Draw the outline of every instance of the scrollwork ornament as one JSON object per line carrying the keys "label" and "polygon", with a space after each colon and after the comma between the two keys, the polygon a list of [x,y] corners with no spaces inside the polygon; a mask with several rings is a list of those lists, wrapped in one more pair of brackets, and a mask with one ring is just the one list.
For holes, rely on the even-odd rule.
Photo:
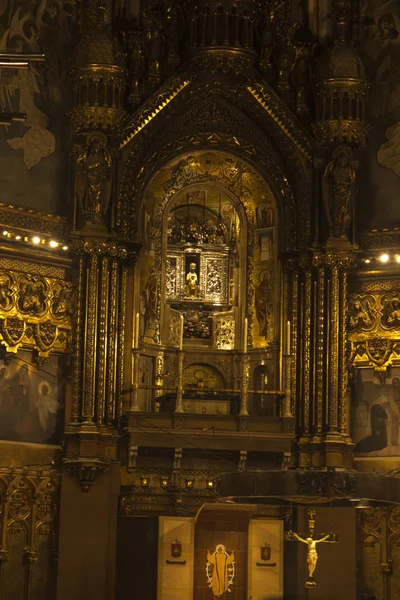
{"label": "scrollwork ornament", "polygon": [[38,559],[38,554],[37,550],[31,549],[28,548],[30,547],[26,547],[24,549],[25,551],[25,555],[28,562],[29,563],[33,563],[37,561]]}
{"label": "scrollwork ornament", "polygon": [[107,471],[109,467],[109,463],[97,460],[92,461],[76,460],[71,460],[65,459],[64,465],[68,473],[76,478],[80,486],[82,491],[86,493],[90,491],[96,479]]}
{"label": "scrollwork ornament", "polygon": [[31,508],[31,504],[29,494],[26,490],[15,490],[10,494],[9,503],[9,513],[13,518],[18,519],[23,519],[27,517],[30,513]]}
{"label": "scrollwork ornament", "polygon": [[388,523],[391,530],[396,533],[400,533],[400,507],[396,506],[390,510]]}

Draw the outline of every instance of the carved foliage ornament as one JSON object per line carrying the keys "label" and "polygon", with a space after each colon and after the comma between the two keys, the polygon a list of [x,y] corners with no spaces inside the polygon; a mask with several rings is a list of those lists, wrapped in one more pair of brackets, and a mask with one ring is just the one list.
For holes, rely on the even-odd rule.
{"label": "carved foliage ornament", "polygon": [[64,465],[68,473],[72,476],[76,478],[83,492],[89,492],[91,489],[95,481],[99,476],[107,471],[110,464],[104,461],[96,460],[90,461],[65,459]]}

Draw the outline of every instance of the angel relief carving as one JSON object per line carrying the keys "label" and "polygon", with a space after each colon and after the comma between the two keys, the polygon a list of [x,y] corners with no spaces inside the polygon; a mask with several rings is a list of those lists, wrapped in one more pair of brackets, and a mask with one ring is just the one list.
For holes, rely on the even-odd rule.
{"label": "angel relief carving", "polygon": [[383,313],[382,316],[382,325],[387,328],[394,329],[400,329],[400,297],[398,296],[387,295],[382,298]]}
{"label": "angel relief carving", "polygon": [[43,314],[46,309],[46,290],[45,285],[43,282],[32,279],[23,279],[19,285],[19,299],[18,303],[21,313],[36,315]]}
{"label": "angel relief carving", "polygon": [[375,324],[375,318],[373,308],[374,299],[372,298],[352,299],[349,304],[349,330],[352,331],[371,330]]}

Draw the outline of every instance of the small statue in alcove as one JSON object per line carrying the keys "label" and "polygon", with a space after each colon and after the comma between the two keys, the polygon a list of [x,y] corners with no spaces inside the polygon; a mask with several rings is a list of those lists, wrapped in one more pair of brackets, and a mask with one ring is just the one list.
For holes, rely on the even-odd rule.
{"label": "small statue in alcove", "polygon": [[322,183],[323,200],[326,216],[329,224],[330,236],[337,238],[348,238],[349,228],[353,213],[354,194],[355,188],[356,174],[355,167],[356,163],[352,159],[352,152],[350,148],[342,146],[333,151],[333,159],[327,166],[324,173]]}
{"label": "small statue in alcove", "polygon": [[199,290],[198,277],[196,271],[196,263],[190,263],[190,269],[186,276],[186,289],[185,287],[186,296],[189,297],[195,298],[199,297]]}
{"label": "small statue in alcove", "polygon": [[81,205],[87,221],[91,223],[98,224],[103,223],[106,212],[108,208],[111,196],[112,176],[112,158],[107,146],[107,137],[99,132],[88,136],[85,148],[77,158],[76,183],[76,191],[78,200]]}

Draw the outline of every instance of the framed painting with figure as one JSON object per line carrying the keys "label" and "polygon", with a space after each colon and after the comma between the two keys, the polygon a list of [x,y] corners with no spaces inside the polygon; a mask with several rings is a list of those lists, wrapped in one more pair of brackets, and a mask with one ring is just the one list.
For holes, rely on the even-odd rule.
{"label": "framed painting with figure", "polygon": [[372,369],[359,369],[356,378],[353,411],[353,440],[355,444],[354,453],[372,456],[400,456],[400,367],[392,367],[384,383],[379,382]]}
{"label": "framed painting with figure", "polygon": [[32,353],[25,351],[20,351],[8,361],[0,360],[0,439],[14,441],[51,444],[59,444],[63,433],[65,379],[62,374],[62,358],[53,354],[40,368],[32,359]]}

